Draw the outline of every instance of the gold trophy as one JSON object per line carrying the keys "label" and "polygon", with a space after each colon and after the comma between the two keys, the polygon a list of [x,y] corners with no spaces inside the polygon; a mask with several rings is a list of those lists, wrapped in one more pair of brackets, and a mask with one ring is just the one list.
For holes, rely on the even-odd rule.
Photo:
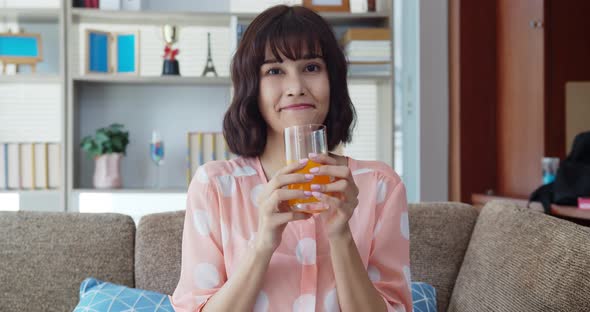
{"label": "gold trophy", "polygon": [[178,40],[178,27],[175,25],[165,24],[162,29],[162,33],[165,44],[164,55],[163,54],[164,61],[163,66],[162,75],[180,75],[179,63],[176,57],[179,53],[179,49],[174,49],[174,45]]}

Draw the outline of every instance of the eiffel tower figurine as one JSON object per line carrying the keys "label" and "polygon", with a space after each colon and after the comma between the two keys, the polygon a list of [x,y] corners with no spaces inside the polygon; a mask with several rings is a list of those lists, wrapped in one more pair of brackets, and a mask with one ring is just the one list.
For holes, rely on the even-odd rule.
{"label": "eiffel tower figurine", "polygon": [[208,52],[206,65],[203,71],[202,75],[203,77],[205,76],[209,73],[213,73],[216,78],[218,75],[213,64],[213,62],[211,56],[210,34],[211,33],[208,33]]}

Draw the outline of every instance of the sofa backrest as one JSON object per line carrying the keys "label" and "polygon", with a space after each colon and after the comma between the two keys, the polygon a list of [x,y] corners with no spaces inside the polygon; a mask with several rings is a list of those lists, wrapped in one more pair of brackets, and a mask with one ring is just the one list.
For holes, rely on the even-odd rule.
{"label": "sofa backrest", "polygon": [[128,286],[134,286],[134,249],[135,225],[131,217],[118,214],[91,214],[69,213],[35,212],[21,211],[17,212],[0,212],[0,311],[72,311],[79,300],[79,288],[82,281],[89,276]]}
{"label": "sofa backrest", "polygon": [[[416,281],[428,282],[437,288],[439,311],[445,311],[471,235],[472,230],[477,218],[477,212],[472,206],[454,203],[423,203],[409,206],[411,263],[412,278]],[[177,284],[180,275],[182,230],[184,219],[184,211],[153,214],[143,217],[138,225],[137,234],[135,282],[137,288],[152,290],[168,294],[172,294]]]}
{"label": "sofa backrest", "polygon": [[185,211],[179,211],[153,214],[147,215],[141,218],[137,228],[137,233],[135,257],[135,283],[137,288],[155,291],[171,295],[176,287],[180,276],[182,235]]}
{"label": "sofa backrest", "polygon": [[484,311],[520,311],[524,312],[549,311],[590,311],[590,228],[533,211],[508,202],[495,201],[486,205],[479,216],[454,289],[449,309],[453,312]]}
{"label": "sofa backrest", "polygon": [[477,210],[469,205],[457,203],[422,203],[409,205],[410,235],[410,256],[412,280],[431,284],[435,287],[437,294],[437,305],[438,311],[446,311],[454,287],[455,281],[461,267],[464,255],[467,249],[474,226],[478,216]]}

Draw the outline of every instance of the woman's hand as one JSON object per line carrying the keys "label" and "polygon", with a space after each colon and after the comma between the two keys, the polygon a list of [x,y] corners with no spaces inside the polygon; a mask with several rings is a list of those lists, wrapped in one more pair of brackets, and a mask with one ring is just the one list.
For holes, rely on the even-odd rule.
{"label": "woman's hand", "polygon": [[327,184],[312,185],[313,196],[329,206],[327,213],[322,213],[324,221],[327,227],[327,234],[329,239],[334,239],[346,234],[349,229],[348,222],[352,216],[359,202],[358,199],[359,190],[353,179],[350,169],[344,165],[339,165],[336,159],[324,154],[315,155],[310,153],[310,158],[314,161],[324,165],[310,170],[314,175],[328,176],[336,178],[334,182]]}
{"label": "woman's hand", "polygon": [[259,194],[256,200],[258,204],[259,210],[258,231],[256,236],[256,250],[263,252],[268,252],[273,253],[280,244],[283,232],[288,222],[298,220],[308,219],[311,215],[299,212],[290,211],[287,201],[294,199],[301,199],[308,198],[312,196],[311,192],[305,192],[302,190],[291,190],[282,188],[291,184],[308,182],[313,179],[313,175],[292,173],[303,168],[304,168],[308,160],[304,159],[302,161],[288,165],[277,172],[273,178],[267,183]]}

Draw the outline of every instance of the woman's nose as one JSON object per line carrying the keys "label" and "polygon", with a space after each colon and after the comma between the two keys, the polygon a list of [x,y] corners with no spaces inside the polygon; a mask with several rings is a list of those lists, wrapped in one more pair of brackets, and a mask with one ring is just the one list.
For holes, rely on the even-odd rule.
{"label": "woman's nose", "polygon": [[303,81],[301,76],[297,74],[293,74],[295,75],[289,75],[286,80],[286,92],[287,96],[295,96],[299,95],[300,96],[305,95],[305,85]]}

